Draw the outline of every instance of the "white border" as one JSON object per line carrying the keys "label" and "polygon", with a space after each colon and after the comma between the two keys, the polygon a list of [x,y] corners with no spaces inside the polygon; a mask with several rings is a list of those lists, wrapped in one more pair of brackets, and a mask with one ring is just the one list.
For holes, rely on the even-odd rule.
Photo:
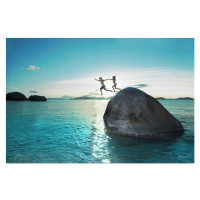
{"label": "white border", "polygon": [[[4,1],[0,6],[0,67],[0,79],[1,83],[0,102],[1,108],[0,155],[1,199],[63,199],[67,198],[72,199],[144,199],[194,199],[200,199],[200,194],[198,190],[200,179],[199,167],[200,163],[199,132],[198,121],[200,120],[199,115],[199,93],[198,89],[200,72],[199,67],[199,27],[198,23],[199,14],[197,1],[184,2],[184,1],[135,1],[78,1],[76,0],[71,3],[64,1],[28,1],[20,0],[18,1]],[[5,77],[6,56],[5,45],[5,40],[9,37],[78,37],[113,37],[138,38],[145,37],[149,38],[166,37],[190,37],[195,38],[195,130],[195,164],[89,164],[19,164],[5,164],[5,144]]]}

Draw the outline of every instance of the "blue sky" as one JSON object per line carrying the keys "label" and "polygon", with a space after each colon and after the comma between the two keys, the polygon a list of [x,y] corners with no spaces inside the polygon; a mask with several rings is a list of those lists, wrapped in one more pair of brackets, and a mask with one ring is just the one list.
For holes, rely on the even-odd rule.
{"label": "blue sky", "polygon": [[[160,38],[156,39],[121,39],[109,38],[105,39],[85,38],[76,39],[74,38],[65,39],[59,38],[55,39],[49,38],[47,39],[11,38],[6,39],[6,78],[7,92],[19,91],[23,93],[28,97],[33,94],[44,95],[47,97],[61,97],[65,95],[76,97],[85,95],[94,96],[99,96],[100,83],[93,79],[98,77],[109,78],[116,74],[117,78],[117,83],[120,88],[130,87],[137,87],[155,97],[163,97],[172,98],[189,96],[194,98],[194,39],[190,38],[170,39],[164,39]],[[106,81],[106,87],[111,89],[112,85],[112,81]],[[115,93],[108,92],[103,92],[105,97],[113,95]]]}

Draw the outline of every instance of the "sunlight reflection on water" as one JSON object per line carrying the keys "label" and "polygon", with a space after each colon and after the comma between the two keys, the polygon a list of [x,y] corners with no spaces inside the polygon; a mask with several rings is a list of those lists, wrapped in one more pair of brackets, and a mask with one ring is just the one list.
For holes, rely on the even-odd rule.
{"label": "sunlight reflection on water", "polygon": [[[104,159],[104,155],[105,155],[109,154],[109,150],[107,149],[108,139],[104,132],[104,125],[102,122],[105,106],[106,106],[108,101],[107,100],[103,100],[101,101],[95,101],[94,104],[94,111],[96,114],[93,122],[92,127],[94,127],[93,138],[93,156],[99,160],[104,163],[108,163],[111,162],[107,159]],[[106,105],[101,105],[104,104]]]}

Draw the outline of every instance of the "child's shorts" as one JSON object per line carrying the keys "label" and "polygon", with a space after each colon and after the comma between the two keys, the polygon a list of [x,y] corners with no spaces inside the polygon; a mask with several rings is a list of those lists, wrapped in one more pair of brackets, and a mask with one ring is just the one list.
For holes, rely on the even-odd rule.
{"label": "child's shorts", "polygon": [[100,89],[101,91],[102,89],[106,90],[106,88],[104,84]]}

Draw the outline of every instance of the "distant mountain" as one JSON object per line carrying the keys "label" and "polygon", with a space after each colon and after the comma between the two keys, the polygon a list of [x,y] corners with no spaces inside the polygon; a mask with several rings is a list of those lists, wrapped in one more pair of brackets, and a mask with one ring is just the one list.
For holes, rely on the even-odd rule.
{"label": "distant mountain", "polygon": [[158,97],[155,99],[160,100],[166,100],[166,98],[162,97]]}
{"label": "distant mountain", "polygon": [[176,100],[194,100],[194,98],[188,97],[178,97],[180,98],[176,98]]}
{"label": "distant mountain", "polygon": [[53,100],[65,100],[62,98],[48,98],[46,99]]}
{"label": "distant mountain", "polygon": [[167,98],[167,99],[163,97],[158,97],[155,99],[160,100],[193,100],[195,99],[190,97],[186,97],[172,98]]}
{"label": "distant mountain", "polygon": [[113,98],[111,97],[106,97],[108,98],[100,97],[92,97],[85,95],[87,96],[78,97],[71,99],[74,100],[107,100]]}
{"label": "distant mountain", "polygon": [[61,98],[64,99],[73,99],[73,97],[71,96],[65,95]]}
{"label": "distant mountain", "polygon": [[72,96],[64,95],[64,96],[56,98],[49,98],[47,99],[58,100],[69,100],[74,98]]}
{"label": "distant mountain", "polygon": [[[64,97],[58,98],[48,98],[46,99],[59,100],[108,100],[112,98],[112,96],[110,97],[93,97],[89,95],[84,95],[86,96],[76,97],[71,97],[69,96],[66,98],[67,97],[63,98]],[[167,98],[169,99],[162,97],[158,97],[155,99],[160,100],[194,100],[194,98],[188,97],[184,97],[174,98],[176,99],[172,98]]]}

